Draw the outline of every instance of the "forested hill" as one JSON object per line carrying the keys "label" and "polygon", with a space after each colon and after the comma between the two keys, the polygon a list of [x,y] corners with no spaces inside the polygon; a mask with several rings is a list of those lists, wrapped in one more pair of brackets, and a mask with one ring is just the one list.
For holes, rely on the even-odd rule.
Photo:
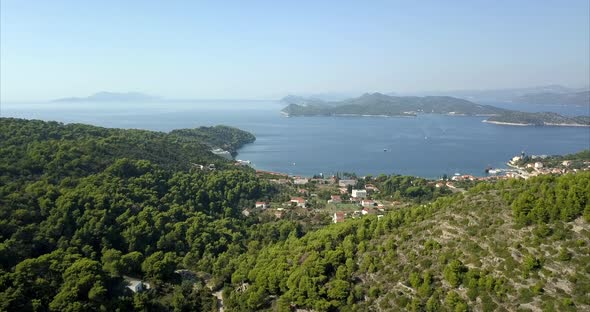
{"label": "forested hill", "polygon": [[[512,179],[493,184],[482,183],[465,194],[442,198],[431,204],[391,212],[380,219],[376,217],[353,220],[327,227],[299,238],[293,237],[253,253],[244,254],[233,262],[231,279],[233,286],[225,288],[226,306],[231,311],[249,311],[265,309],[284,311],[298,309],[324,311],[589,311],[590,305],[590,172],[575,175],[535,177],[527,181]],[[234,290],[240,285],[248,285],[244,292]]]}
{"label": "forested hill", "polygon": [[481,105],[462,99],[446,96],[429,96],[423,97],[407,96],[403,97],[395,96],[391,96],[379,93],[368,93],[356,98],[335,102],[323,102],[316,100],[311,100],[304,103],[300,100],[295,101],[291,98],[282,99],[290,104],[281,111],[290,116],[321,115],[373,115],[396,116],[412,116],[418,113],[427,113],[469,115],[491,115],[503,113],[504,109],[499,108],[487,105]]}
{"label": "forested hill", "polygon": [[214,163],[223,166],[227,161],[211,153],[210,149],[219,147],[234,152],[243,145],[254,141],[255,137],[250,133],[234,128],[222,126],[178,130],[168,133],[140,130],[112,129],[80,124],[69,124],[9,118],[0,118],[0,170],[3,179],[28,177],[42,175],[54,178],[75,177],[99,172],[118,158],[141,159],[150,161],[166,168],[188,169],[195,163]]}

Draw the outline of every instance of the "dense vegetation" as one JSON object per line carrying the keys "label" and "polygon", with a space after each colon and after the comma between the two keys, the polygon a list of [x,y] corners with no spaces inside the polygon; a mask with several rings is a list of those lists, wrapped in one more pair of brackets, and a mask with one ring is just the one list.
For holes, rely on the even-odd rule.
{"label": "dense vegetation", "polygon": [[[590,173],[558,177],[546,176],[525,181],[517,180],[478,185],[465,195],[442,198],[431,204],[404,209],[389,213],[383,218],[366,218],[335,225],[267,247],[257,254],[245,254],[235,261],[236,267],[232,277],[233,286],[225,289],[229,308],[237,310],[257,310],[266,307],[281,310],[303,308],[324,311],[408,310],[415,311],[467,311],[471,309],[489,311],[540,308],[550,311],[584,310],[590,307]],[[249,285],[244,292],[236,290],[237,285]],[[541,188],[555,191],[539,192]],[[540,203],[554,203],[548,206]]]}
{"label": "dense vegetation", "polygon": [[[0,311],[216,311],[219,303],[211,292],[221,289],[226,311],[313,309],[317,311],[364,311],[391,310],[440,311],[543,309],[549,311],[586,310],[590,308],[590,172],[558,176],[549,176],[478,184],[465,193],[450,194],[419,178],[392,176],[359,179],[359,183],[372,183],[382,188],[379,196],[406,199],[418,204],[388,212],[384,217],[369,216],[315,229],[298,222],[242,216],[242,210],[260,200],[275,201],[286,196],[275,185],[256,177],[251,169],[234,166],[208,152],[211,146],[228,140],[237,144],[249,138],[229,128],[203,129],[208,134],[180,131],[169,134],[136,130],[125,130],[0,118]],[[126,288],[125,276],[132,276],[150,283],[151,290],[135,293]],[[208,171],[193,169],[191,163],[218,163],[218,170]]]}
{"label": "dense vegetation", "polygon": [[431,113],[446,114],[451,113],[463,115],[490,115],[503,113],[504,109],[498,108],[492,106],[475,104],[467,100],[444,96],[410,97],[406,97],[390,96],[378,93],[365,94],[357,98],[336,102],[323,102],[316,100],[311,100],[307,102],[303,102],[298,98],[288,98],[283,101],[295,101],[282,110],[283,112],[291,116],[314,115],[374,115],[397,116],[415,116],[417,112],[426,113]]}
{"label": "dense vegetation", "polygon": [[535,113],[512,111],[508,111],[498,115],[489,117],[487,120],[491,122],[497,122],[510,123],[539,126],[548,125],[590,125],[590,116],[566,117],[556,113],[548,112]]}

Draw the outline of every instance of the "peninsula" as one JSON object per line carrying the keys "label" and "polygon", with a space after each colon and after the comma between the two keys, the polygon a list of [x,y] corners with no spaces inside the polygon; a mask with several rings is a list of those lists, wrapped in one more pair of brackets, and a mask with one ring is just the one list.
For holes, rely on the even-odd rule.
{"label": "peninsula", "polygon": [[500,115],[492,116],[483,122],[502,125],[525,126],[563,126],[586,127],[590,126],[590,116],[567,117],[556,113],[548,112],[535,113],[512,111],[507,111]]}

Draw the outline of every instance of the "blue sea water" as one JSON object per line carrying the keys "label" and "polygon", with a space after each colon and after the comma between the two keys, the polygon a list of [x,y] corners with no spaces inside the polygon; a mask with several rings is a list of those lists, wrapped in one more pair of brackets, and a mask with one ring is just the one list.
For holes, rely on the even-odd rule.
{"label": "blue sea water", "polygon": [[[431,177],[457,173],[483,175],[486,167],[503,167],[507,160],[523,151],[530,154],[566,154],[590,148],[590,128],[564,127],[528,127],[504,126],[482,123],[483,117],[444,116],[427,114],[412,118],[361,117],[284,117],[279,112],[282,107],[280,103],[272,101],[178,101],[142,104],[123,103],[2,103],[0,116],[84,123],[108,127],[149,129],[160,131],[223,124],[249,131],[257,136],[256,142],[245,146],[240,150],[237,158],[251,161],[254,168],[307,176],[320,173],[327,175],[337,172],[355,172],[362,175],[369,174],[392,173]],[[519,106],[510,102],[510,108],[528,111],[554,111],[576,115],[581,114],[558,106],[556,110],[545,107]]]}

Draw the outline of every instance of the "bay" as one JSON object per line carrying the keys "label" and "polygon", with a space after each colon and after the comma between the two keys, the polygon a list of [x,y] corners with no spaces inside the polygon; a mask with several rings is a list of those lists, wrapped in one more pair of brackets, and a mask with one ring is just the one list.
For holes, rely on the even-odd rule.
{"label": "bay", "polygon": [[[3,103],[0,112],[1,117],[13,117],[83,123],[108,127],[146,129],[160,131],[222,124],[236,127],[253,133],[257,138],[256,143],[245,145],[236,158],[251,161],[253,166],[258,169],[308,176],[321,173],[328,175],[338,172],[355,172],[361,175],[380,173],[414,175],[432,178],[447,174],[461,173],[482,176],[486,167],[503,168],[507,160],[523,151],[530,154],[560,154],[571,153],[590,148],[590,128],[562,127],[526,127],[504,126],[482,123],[483,117],[448,116],[427,114],[412,118],[360,117],[283,117],[279,112],[283,105],[274,101],[203,100],[199,101],[175,101],[143,103]],[[510,103],[510,108],[533,111],[534,107]],[[549,107],[537,108],[543,111],[554,111]],[[562,114],[566,108],[554,107]]]}

